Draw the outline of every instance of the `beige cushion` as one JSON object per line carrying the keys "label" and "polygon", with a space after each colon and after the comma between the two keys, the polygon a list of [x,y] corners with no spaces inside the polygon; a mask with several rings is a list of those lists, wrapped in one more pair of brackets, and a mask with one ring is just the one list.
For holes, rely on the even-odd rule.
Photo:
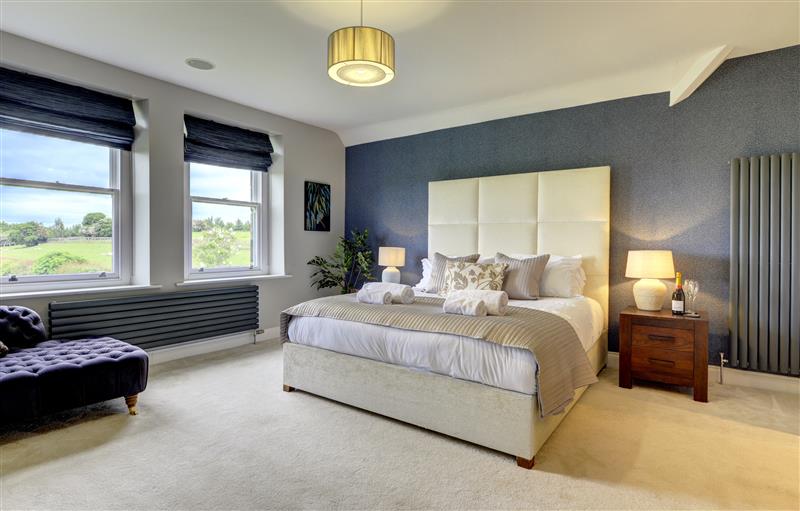
{"label": "beige cushion", "polygon": [[487,264],[483,264],[472,262],[460,262],[448,261],[445,273],[445,282],[440,292],[441,295],[446,295],[453,291],[468,290],[486,290],[501,291],[503,287],[504,276],[508,266],[504,264],[493,263]]}
{"label": "beige cushion", "polygon": [[508,270],[504,280],[503,288],[511,299],[537,299],[540,295],[540,281],[550,256],[549,254],[545,254],[529,258],[521,259],[514,259],[498,252],[495,256],[495,263],[502,263],[507,264]]}
{"label": "beige cushion", "polygon": [[473,254],[465,256],[453,257],[448,257],[438,252],[436,252],[433,257],[430,282],[425,291],[432,293],[439,293],[445,282],[446,270],[448,261],[459,262],[466,262],[475,263],[479,257],[479,254]]}

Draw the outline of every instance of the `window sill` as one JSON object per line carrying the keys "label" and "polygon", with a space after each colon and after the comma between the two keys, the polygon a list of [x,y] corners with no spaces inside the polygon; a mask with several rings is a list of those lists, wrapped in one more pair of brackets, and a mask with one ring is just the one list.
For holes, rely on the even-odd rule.
{"label": "window sill", "polygon": [[267,275],[256,275],[248,276],[226,277],[204,278],[199,278],[176,283],[176,287],[184,287],[199,286],[209,284],[236,282],[243,282],[263,280],[275,280],[292,278],[292,275],[276,274],[271,274]]}
{"label": "window sill", "polygon": [[144,290],[153,290],[162,288],[162,285],[121,285],[117,286],[95,287],[80,288],[42,290],[32,291],[23,291],[7,293],[5,292],[0,293],[0,299],[6,300],[20,298],[53,297],[60,296],[109,293]]}

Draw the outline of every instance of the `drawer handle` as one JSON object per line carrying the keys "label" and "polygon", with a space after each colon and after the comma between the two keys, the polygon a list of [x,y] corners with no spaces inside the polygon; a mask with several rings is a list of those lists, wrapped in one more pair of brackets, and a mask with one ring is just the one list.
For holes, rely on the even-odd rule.
{"label": "drawer handle", "polygon": [[672,361],[652,358],[648,358],[648,360],[651,364],[659,366],[668,367],[674,367],[676,362]]}
{"label": "drawer handle", "polygon": [[659,341],[675,342],[675,337],[671,336],[661,335],[649,334],[648,337],[650,340]]}

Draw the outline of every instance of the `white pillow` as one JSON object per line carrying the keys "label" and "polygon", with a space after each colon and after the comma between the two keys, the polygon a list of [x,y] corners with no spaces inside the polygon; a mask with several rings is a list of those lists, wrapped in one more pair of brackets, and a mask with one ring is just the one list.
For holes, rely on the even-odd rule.
{"label": "white pillow", "polygon": [[560,256],[551,256],[546,266],[540,282],[540,296],[560,297],[568,298],[582,295],[586,280],[586,276],[582,266],[582,255],[568,257]]}
{"label": "white pillow", "polygon": [[420,281],[413,287],[419,291],[423,291],[429,287],[432,273],[432,264],[428,258],[424,258],[421,260],[422,266],[422,277]]}

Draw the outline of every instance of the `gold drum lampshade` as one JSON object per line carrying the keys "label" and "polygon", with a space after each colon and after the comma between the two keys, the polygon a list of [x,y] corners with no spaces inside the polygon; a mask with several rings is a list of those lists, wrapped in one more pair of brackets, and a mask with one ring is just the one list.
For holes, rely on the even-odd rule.
{"label": "gold drum lampshade", "polygon": [[395,48],[394,40],[390,34],[376,28],[364,26],[340,28],[328,37],[328,73],[331,78],[340,83],[353,86],[365,87],[382,85],[392,80],[395,74]]}

